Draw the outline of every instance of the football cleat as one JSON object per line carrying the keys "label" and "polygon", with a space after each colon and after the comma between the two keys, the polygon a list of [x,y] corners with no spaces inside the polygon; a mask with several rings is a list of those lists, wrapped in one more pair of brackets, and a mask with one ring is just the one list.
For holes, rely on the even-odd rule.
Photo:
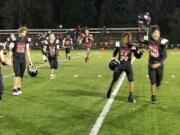
{"label": "football cleat", "polygon": [[12,95],[14,96],[18,96],[19,95],[17,89],[13,89]]}
{"label": "football cleat", "polygon": [[50,75],[50,80],[54,80],[55,79],[55,75],[53,74]]}
{"label": "football cleat", "polygon": [[151,103],[154,104],[158,103],[157,102],[156,96],[154,95],[152,95],[151,99]]}
{"label": "football cleat", "polygon": [[85,63],[87,63],[89,59],[89,57],[87,57],[83,60],[85,60]]}
{"label": "football cleat", "polygon": [[17,92],[19,96],[20,94],[21,96],[22,92],[21,88],[17,88]]}
{"label": "football cleat", "polygon": [[107,93],[107,98],[110,98],[111,94],[111,89],[109,89]]}
{"label": "football cleat", "polygon": [[128,102],[131,103],[136,103],[136,101],[133,96],[128,96]]}

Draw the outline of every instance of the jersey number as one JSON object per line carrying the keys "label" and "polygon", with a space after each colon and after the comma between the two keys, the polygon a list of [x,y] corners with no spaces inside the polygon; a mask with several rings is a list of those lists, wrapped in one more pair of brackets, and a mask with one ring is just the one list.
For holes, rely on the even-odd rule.
{"label": "jersey number", "polygon": [[17,48],[16,52],[19,53],[25,53],[25,44],[23,43],[19,43],[17,44]]}
{"label": "jersey number", "polygon": [[127,61],[128,59],[128,52],[122,52],[124,51],[120,52],[121,57],[119,58],[122,60],[123,60]]}

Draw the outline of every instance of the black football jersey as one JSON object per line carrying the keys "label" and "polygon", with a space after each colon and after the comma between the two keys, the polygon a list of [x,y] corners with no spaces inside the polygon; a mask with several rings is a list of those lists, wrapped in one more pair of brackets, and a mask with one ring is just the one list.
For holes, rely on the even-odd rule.
{"label": "black football jersey", "polygon": [[57,56],[57,51],[59,48],[59,40],[56,40],[52,43],[51,43],[47,40],[45,43],[46,48],[47,52],[50,56]]}
{"label": "black football jersey", "polygon": [[136,58],[140,58],[142,54],[143,53],[138,52],[138,50],[137,46],[130,43],[126,44],[128,45],[120,44],[118,45],[120,46],[116,46],[113,54],[113,58],[114,56],[115,58],[118,53],[118,58],[120,61],[124,61],[131,62],[132,56],[132,52]]}
{"label": "black football jersey", "polygon": [[149,50],[149,63],[154,64],[154,63],[163,62],[167,56],[166,51],[166,49],[168,45],[168,40],[163,38],[161,38],[157,41],[155,41],[151,38],[148,40],[144,41],[144,44],[146,44]]}

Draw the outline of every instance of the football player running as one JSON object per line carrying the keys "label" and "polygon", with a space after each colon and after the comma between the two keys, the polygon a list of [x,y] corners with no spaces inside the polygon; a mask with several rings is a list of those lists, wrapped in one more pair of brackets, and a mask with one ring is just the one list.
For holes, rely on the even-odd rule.
{"label": "football player running", "polygon": [[79,43],[80,44],[84,43],[83,44],[86,50],[86,55],[84,59],[86,64],[88,61],[90,56],[90,52],[92,47],[92,43],[94,40],[92,33],[91,35],[88,29],[85,29],[85,34],[80,38]]}
{"label": "football player running", "polygon": [[63,40],[62,45],[65,50],[66,58],[67,59],[71,60],[69,59],[71,59],[71,55],[70,54],[72,47],[73,49],[73,44],[72,37],[71,39],[69,32]]}
{"label": "football player running", "polygon": [[41,52],[42,54],[43,62],[47,62],[47,55],[46,57],[44,50],[43,52],[43,47],[46,40],[46,35],[43,33],[41,33],[38,37],[38,44],[40,47]]}

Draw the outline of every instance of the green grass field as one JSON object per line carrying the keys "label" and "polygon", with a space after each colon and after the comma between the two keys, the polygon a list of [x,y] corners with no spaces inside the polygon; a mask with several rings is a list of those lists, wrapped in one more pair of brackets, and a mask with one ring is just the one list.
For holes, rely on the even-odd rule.
{"label": "green grass field", "polygon": [[[59,59],[60,65],[56,79],[52,81],[49,80],[49,66],[43,63],[41,59],[41,53],[37,51],[33,51],[32,58],[35,65],[40,65],[39,70],[39,75],[35,78],[30,78],[26,72],[23,87],[23,95],[16,97],[11,96],[12,84],[12,76],[7,76],[12,73],[12,67],[2,67],[2,71],[5,77],[4,82],[5,88],[3,101],[0,105],[0,135],[88,135],[92,127],[102,110],[107,101],[106,97],[106,92],[112,77],[112,73],[108,68],[108,63],[112,55],[112,51],[99,52],[93,50],[89,64],[85,64],[83,60],[84,56],[84,51],[72,51],[72,61],[65,60],[64,52],[61,51]],[[127,103],[127,78],[124,82],[100,130],[99,135],[180,135],[180,79],[179,64],[180,52],[168,51],[168,58],[165,63],[165,73],[161,88],[158,91],[158,103],[155,105],[150,104],[149,79],[146,77],[147,73],[147,53],[139,60],[135,60],[133,65],[135,76],[135,92],[137,103],[135,104],[131,104]],[[175,78],[171,77],[175,74]]]}

